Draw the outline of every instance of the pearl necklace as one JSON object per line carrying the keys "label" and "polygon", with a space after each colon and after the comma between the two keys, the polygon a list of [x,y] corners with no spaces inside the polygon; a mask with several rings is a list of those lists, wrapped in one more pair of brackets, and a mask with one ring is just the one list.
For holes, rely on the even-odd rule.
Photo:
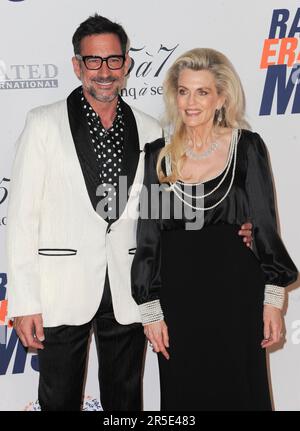
{"label": "pearl necklace", "polygon": [[[237,145],[239,138],[240,134],[238,129],[233,129],[228,158],[227,163],[224,169],[224,174],[220,181],[215,188],[208,193],[198,196],[194,196],[187,193],[183,191],[179,184],[190,186],[196,186],[204,184],[202,183],[196,183],[192,184],[188,183],[184,183],[180,181],[176,181],[175,183],[170,183],[170,190],[173,190],[174,194],[185,204],[194,210],[205,211],[215,208],[217,206],[226,198],[230,191],[234,180],[235,174],[236,165],[237,149]],[[195,199],[202,199],[209,196],[219,189],[219,188],[226,178],[229,172],[230,168],[233,163],[232,175],[230,183],[226,192],[220,200],[214,204],[208,207],[198,207],[191,204],[184,199],[179,193],[179,192],[185,196]],[[170,174],[170,160],[169,156],[167,161],[166,159],[166,164],[168,165],[167,170]]]}

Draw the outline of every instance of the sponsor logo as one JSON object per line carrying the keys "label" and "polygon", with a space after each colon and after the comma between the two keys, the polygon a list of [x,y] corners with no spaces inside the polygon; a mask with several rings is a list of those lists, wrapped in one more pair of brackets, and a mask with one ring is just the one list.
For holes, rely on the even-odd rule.
{"label": "sponsor logo", "polygon": [[163,91],[160,79],[162,73],[170,62],[170,59],[180,44],[178,44],[170,48],[160,43],[160,47],[154,52],[149,52],[146,46],[138,48],[134,47],[130,48],[129,53],[132,60],[131,68],[129,72],[130,76],[127,87],[121,90],[121,96],[131,98],[135,100],[140,97],[147,96],[161,96]]}
{"label": "sponsor logo", "polygon": [[8,196],[8,190],[7,186],[10,181],[10,179],[6,178],[2,178],[2,180],[0,182],[0,206],[3,202],[4,203]]}
{"label": "sponsor logo", "polygon": [[[7,287],[7,274],[5,273],[0,273],[0,327],[1,329],[1,325],[5,325],[7,313],[7,301],[6,297]],[[2,341],[0,338],[0,342],[4,342],[6,341]]]}
{"label": "sponsor logo", "polygon": [[38,400],[34,402],[31,402],[27,405],[25,406],[24,411],[41,411],[41,408]]}
{"label": "sponsor logo", "polygon": [[6,65],[4,61],[0,59],[0,83],[5,80],[6,72]]}
{"label": "sponsor logo", "polygon": [[12,90],[31,89],[58,88],[58,79],[57,79],[59,71],[57,66],[51,63],[47,64],[19,64],[7,65],[4,60],[0,60],[0,90]]}
{"label": "sponsor logo", "polygon": [[[10,181],[10,179],[6,178],[2,178],[2,179],[0,182],[0,207],[1,209],[1,205],[7,200],[8,194],[8,184]],[[2,226],[6,226],[7,222],[7,217],[0,214],[0,227]],[[1,318],[0,321],[1,323]]]}
{"label": "sponsor logo", "polygon": [[0,376],[4,375],[8,373],[17,374],[24,373],[27,360],[28,357],[31,357],[30,365],[33,370],[39,371],[37,354],[27,353],[27,349],[23,346],[18,337],[16,331],[12,327],[12,323],[7,321],[7,301],[6,297],[7,291],[7,273],[0,273]]}
{"label": "sponsor logo", "polygon": [[300,320],[296,320],[292,322],[291,326],[292,330],[292,334],[291,338],[292,344],[296,345],[300,344]]}
{"label": "sponsor logo", "polygon": [[[91,397],[93,396],[85,396],[83,400],[81,410],[84,411],[103,411],[101,404],[98,399]],[[41,411],[41,408],[38,400],[34,402],[30,402],[24,409],[24,411]]]}
{"label": "sponsor logo", "polygon": [[[260,66],[261,70],[266,70],[266,77],[259,114],[262,115],[271,115],[273,107],[276,115],[281,115],[286,113],[288,109],[293,114],[300,113],[300,87],[299,83],[300,71],[300,42],[299,38],[300,28],[300,9],[299,7],[294,15],[289,9],[275,9],[272,16],[269,34],[268,38],[264,42]],[[273,101],[277,95],[277,104]]]}
{"label": "sponsor logo", "polygon": [[[7,335],[6,336],[7,330],[6,326],[1,325],[0,328],[0,345],[6,343],[6,339]],[[2,304],[0,302],[0,314],[1,312],[1,308]]]}
{"label": "sponsor logo", "polygon": [[25,372],[25,368],[29,366],[35,371],[39,371],[38,361],[38,357],[36,353],[28,353],[26,348],[24,347],[19,339],[15,330],[11,328],[4,326],[0,327],[0,328],[5,330],[5,342],[0,343],[0,376],[11,374],[22,374]]}
{"label": "sponsor logo", "polygon": [[81,410],[86,411],[103,411],[100,401],[98,399],[94,398],[91,396],[85,396],[83,400],[82,406]]}

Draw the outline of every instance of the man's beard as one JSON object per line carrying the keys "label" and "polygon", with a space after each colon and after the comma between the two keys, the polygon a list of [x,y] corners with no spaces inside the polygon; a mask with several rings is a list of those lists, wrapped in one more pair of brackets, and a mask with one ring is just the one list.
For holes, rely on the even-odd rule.
{"label": "man's beard", "polygon": [[[105,94],[105,90],[99,90],[103,93],[100,94],[91,84],[85,87],[85,88],[89,95],[93,97],[96,100],[100,102],[111,102],[118,96],[119,92],[119,85],[112,93],[108,95]],[[113,77],[110,77],[106,78],[100,78],[91,80],[94,82],[103,83],[113,82],[117,81],[117,79]]]}

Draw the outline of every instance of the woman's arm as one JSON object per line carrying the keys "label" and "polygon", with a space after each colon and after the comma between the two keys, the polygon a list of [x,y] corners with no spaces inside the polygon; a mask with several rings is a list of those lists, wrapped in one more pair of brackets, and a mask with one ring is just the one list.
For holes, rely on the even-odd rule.
{"label": "woman's arm", "polygon": [[153,208],[153,201],[151,201],[151,186],[159,184],[156,172],[156,162],[158,153],[163,144],[163,140],[159,140],[145,146],[145,162],[144,185],[140,199],[140,216],[138,221],[137,234],[137,247],[131,270],[132,288],[132,295],[139,307],[142,323],[144,327],[144,332],[151,344],[155,352],[161,352],[169,360],[169,355],[166,349],[169,347],[168,330],[164,318],[159,299],[159,293],[161,286],[161,277],[160,273],[161,263],[161,233],[158,219],[149,217],[155,213],[159,214],[158,208]]}
{"label": "woman's arm", "polygon": [[285,296],[285,287],[292,283],[297,279],[298,273],[297,269],[289,255],[277,231],[277,225],[272,178],[266,147],[261,137],[257,134],[252,134],[251,141],[248,145],[248,162],[246,186],[254,229],[253,230],[253,250],[260,261],[262,270],[265,276],[264,322],[264,339],[262,343],[262,347],[267,347],[280,340],[282,328],[282,321],[281,310],[284,304]]}

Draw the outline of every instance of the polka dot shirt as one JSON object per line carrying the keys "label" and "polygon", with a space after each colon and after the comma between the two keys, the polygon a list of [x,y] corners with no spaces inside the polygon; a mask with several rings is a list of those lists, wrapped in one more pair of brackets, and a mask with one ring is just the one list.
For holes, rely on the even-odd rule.
{"label": "polka dot shirt", "polygon": [[81,101],[86,118],[88,123],[91,140],[99,169],[100,182],[105,190],[104,195],[98,199],[106,199],[107,203],[104,208],[107,215],[106,220],[117,219],[117,211],[116,204],[118,195],[119,177],[122,173],[122,167],[124,148],[124,130],[125,130],[123,114],[118,100],[116,117],[112,125],[108,130],[104,128],[98,115],[93,109],[82,93]]}

